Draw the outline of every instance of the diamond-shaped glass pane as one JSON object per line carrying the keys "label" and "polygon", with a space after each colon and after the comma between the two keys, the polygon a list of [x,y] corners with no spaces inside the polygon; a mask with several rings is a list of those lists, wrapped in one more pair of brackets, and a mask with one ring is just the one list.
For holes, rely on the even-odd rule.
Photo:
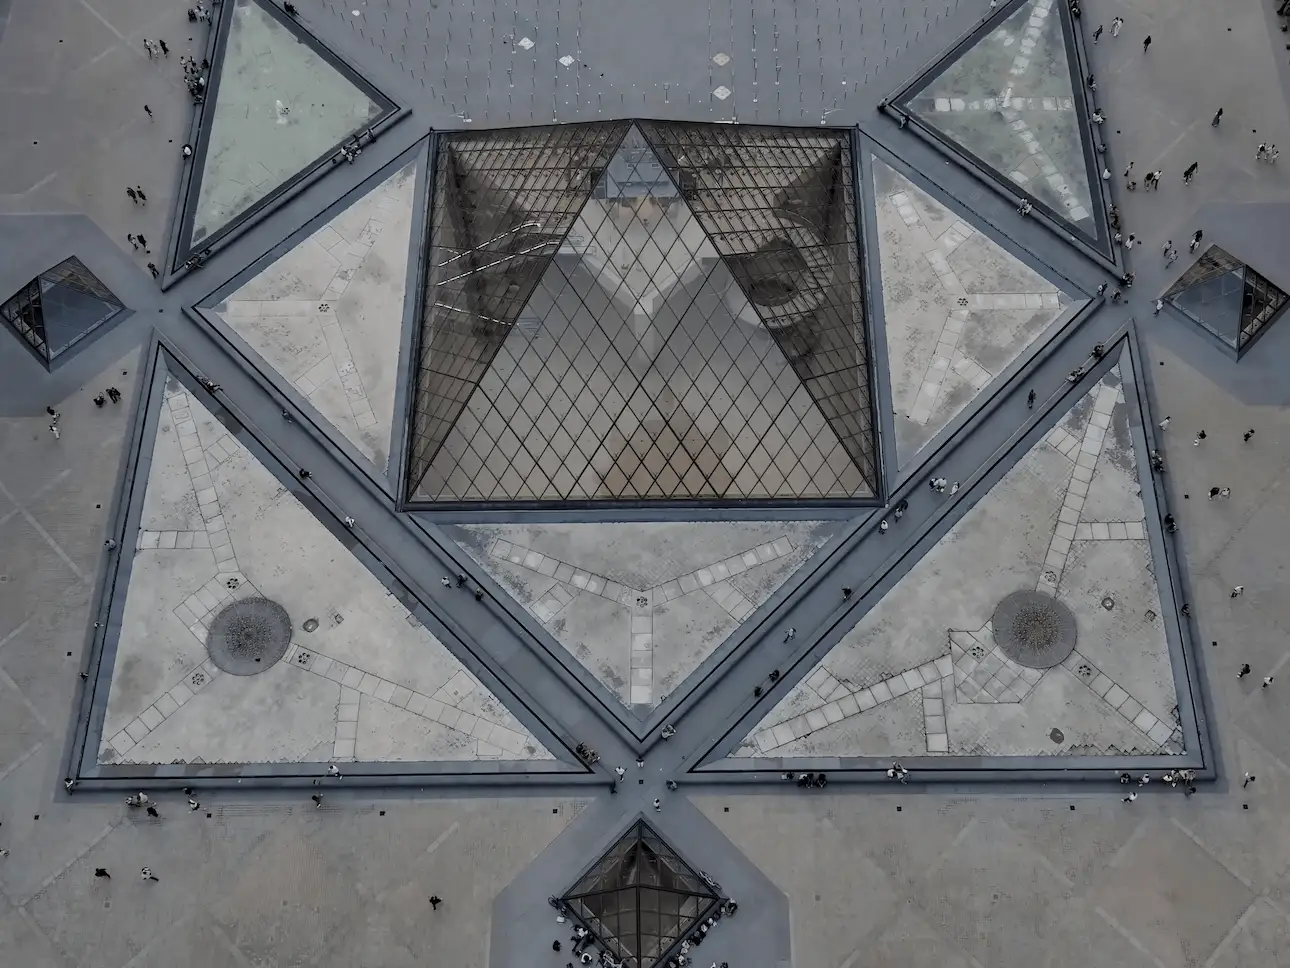
{"label": "diamond-shaped glass pane", "polygon": [[[429,432],[415,431],[410,496],[437,501],[776,498],[846,498],[873,493],[873,444],[848,142],[836,133],[786,131],[779,146],[764,129],[760,143],[736,144],[734,150],[763,174],[748,179],[758,197],[682,193],[686,173],[661,157],[639,127],[625,132],[565,237],[528,243],[537,251],[525,257],[542,279],[515,289],[502,309],[490,309],[461,344],[471,350],[469,361],[446,334],[464,313],[428,302],[437,320],[424,352],[416,418]],[[732,236],[732,224],[746,221],[772,226]],[[798,430],[809,431],[812,447],[787,445]],[[477,454],[476,466],[463,466],[462,453]],[[722,126],[695,126],[717,138]],[[464,408],[477,419],[458,419]]]}
{"label": "diamond-shaped glass pane", "polygon": [[337,150],[341,144],[394,110],[393,104],[315,43],[306,41],[302,30],[293,20],[261,0],[233,0],[222,55],[217,61],[211,86],[213,100],[202,120],[209,128],[191,219],[189,249],[197,248],[214,234],[241,219],[294,176]]}
{"label": "diamond-shaped glass pane", "polygon": [[863,291],[858,254],[853,169],[849,137],[844,131],[656,122],[642,122],[642,130],[663,161],[753,309],[808,392],[852,464],[839,475],[834,489],[851,495],[876,493],[877,475]]}
{"label": "diamond-shaped glass pane", "polygon": [[[460,500],[489,500],[508,491],[530,496],[548,486],[540,479],[531,482],[488,459],[502,443],[502,432],[527,390],[511,380],[523,355],[524,330],[514,325],[600,177],[627,125],[612,123],[448,135],[440,139],[436,166],[430,242],[412,430],[408,494],[428,496],[451,495]],[[487,475],[463,474],[452,457],[473,440],[475,452],[487,466]],[[512,350],[488,382],[492,392],[487,400],[471,401],[502,346],[513,338]],[[469,403],[489,434],[479,441],[455,425]],[[455,446],[444,447],[454,429],[461,438]]]}
{"label": "diamond-shaped glass pane", "polygon": [[561,899],[597,940],[629,968],[652,968],[661,961],[675,944],[688,935],[720,900],[714,892],[644,821],[638,821]]}
{"label": "diamond-shaped glass pane", "polygon": [[0,306],[0,317],[48,363],[123,311],[124,307],[78,258],[73,257],[42,273]]}
{"label": "diamond-shaped glass pane", "polygon": [[904,107],[939,136],[967,155],[981,168],[1031,198],[1034,202],[1090,240],[1104,236],[1095,213],[1101,206],[1096,170],[1088,146],[1093,141],[1089,121],[1084,117],[1083,80],[1073,75],[1068,54],[1061,0],[1028,0],[986,32],[963,53],[950,57],[904,100]]}
{"label": "diamond-shaped glass pane", "polygon": [[1235,349],[1241,347],[1277,315],[1286,306],[1287,296],[1264,277],[1218,246],[1211,246],[1178,280],[1163,297],[1177,309]]}

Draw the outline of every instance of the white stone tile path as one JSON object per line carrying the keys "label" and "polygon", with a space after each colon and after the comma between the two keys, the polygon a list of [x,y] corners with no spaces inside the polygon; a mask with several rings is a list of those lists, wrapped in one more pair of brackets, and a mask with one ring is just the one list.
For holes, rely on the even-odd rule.
{"label": "white stone tile path", "polygon": [[908,418],[924,426],[932,417],[943,390],[945,381],[951,370],[965,380],[979,393],[994,377],[960,349],[960,339],[973,311],[1060,309],[1060,294],[1056,291],[1033,293],[969,293],[956,275],[947,257],[976,233],[976,228],[958,218],[936,237],[924,223],[907,191],[897,189],[888,196],[908,228],[922,227],[933,240],[933,245],[922,253],[945,291],[954,298],[959,308],[949,311],[931,361],[925,372]]}
{"label": "white stone tile path", "polygon": [[[122,730],[108,740],[107,747],[100,751],[100,762],[132,762],[127,755],[133,748],[215,678],[223,674],[208,658],[186,672],[173,686],[162,694]],[[109,747],[113,755],[106,756]]]}
{"label": "white stone tile path", "polygon": [[[265,317],[302,317],[300,325],[315,325],[321,328],[328,352],[293,382],[296,389],[327,417],[328,408],[319,393],[337,382],[341,385],[352,417],[359,428],[370,428],[378,422],[356,366],[341,324],[329,303],[310,300],[228,301],[224,314],[235,328],[249,320]],[[352,258],[346,253],[341,266],[327,289],[327,296],[333,297],[343,294],[354,271],[344,267]],[[369,244],[360,248],[364,256],[370,248]],[[326,229],[333,235],[340,239],[334,230]]]}
{"label": "white stone tile path", "polygon": [[468,737],[476,742],[476,759],[501,759],[522,756],[526,745],[541,746],[527,731],[522,732],[460,708],[459,703],[477,689],[485,688],[479,681],[464,670],[459,671],[432,695],[428,696],[405,686],[293,643],[282,661],[294,667],[333,681],[340,686],[333,760],[354,760],[361,695],[390,704]]}
{"label": "white stone tile path", "polygon": [[494,557],[555,580],[556,584],[537,601],[524,606],[546,626],[583,592],[619,603],[630,610],[629,645],[629,703],[650,704],[653,700],[653,611],[656,606],[701,590],[736,620],[743,621],[755,610],[755,605],[732,584],[730,579],[755,567],[789,556],[795,550],[789,536],[784,536],[647,589],[635,589],[520,545],[500,539],[495,540],[488,553]]}
{"label": "white stone tile path", "polygon": [[[1016,136],[1023,144],[1028,157],[1022,164],[1006,175],[1017,184],[1024,186],[1035,177],[1043,177],[1060,198],[1070,221],[1078,222],[1089,218],[1090,212],[1072,191],[1068,179],[1059,170],[1019,112],[1023,111],[1046,111],[1073,114],[1075,109],[1073,97],[1013,97],[1014,83],[1028,70],[1047,20],[1052,14],[1052,0],[1038,0],[1023,31],[1017,52],[1009,69],[1006,85],[996,98],[970,99],[938,97],[930,100],[932,108],[938,112],[997,111],[1001,113]],[[991,38],[1007,48],[1018,40],[1007,31],[999,30]]]}
{"label": "white stone tile path", "polygon": [[753,739],[762,755],[774,755],[774,750],[827,726],[934,683],[938,688],[953,671],[949,654],[860,689],[854,689],[834,678],[822,664],[805,679],[805,684],[823,700],[821,705],[789,720],[756,732]]}
{"label": "white stone tile path", "polygon": [[[822,663],[804,680],[804,687],[818,695],[820,706],[789,720],[758,731],[752,736],[760,755],[774,755],[775,750],[815,731],[904,694],[912,688],[922,688],[927,752],[948,753],[945,704],[949,701],[978,704],[1017,703],[1024,700],[1047,672],[1016,664],[997,648],[990,623],[977,630],[950,630],[950,653],[862,690],[854,690],[834,677]],[[1057,586],[1073,540],[1145,540],[1145,522],[1079,522],[1079,518],[1097,460],[1101,454],[1114,405],[1125,402],[1122,389],[1102,383],[1094,391],[1093,411],[1081,439],[1056,426],[1043,439],[1074,462],[1072,476],[1037,589],[1056,596]],[[1076,651],[1062,664],[1163,752],[1182,752],[1181,729],[1159,719]]]}

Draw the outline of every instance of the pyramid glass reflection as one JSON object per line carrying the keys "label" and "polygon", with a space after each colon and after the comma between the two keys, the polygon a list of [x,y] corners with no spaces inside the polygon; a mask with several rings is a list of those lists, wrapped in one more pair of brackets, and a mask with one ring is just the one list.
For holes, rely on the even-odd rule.
{"label": "pyramid glass reflection", "polygon": [[124,312],[124,307],[99,279],[95,277],[79,259],[71,257],[39,275],[0,306],[0,318],[19,335],[48,367],[77,343]]}
{"label": "pyramid glass reflection", "polygon": [[1264,277],[1218,246],[1210,246],[1202,256],[1163,296],[1170,304],[1233,349],[1241,350],[1281,313],[1287,302],[1288,296]]}
{"label": "pyramid glass reflection", "polygon": [[699,874],[686,864],[647,823],[639,819],[632,827],[560,900],[565,907],[626,968],[653,968],[719,904],[719,898]]}
{"label": "pyramid glass reflection", "polygon": [[[526,172],[479,181],[494,217],[473,237],[446,241],[462,208],[448,191],[461,178],[456,135],[440,151],[434,230],[409,469],[409,498],[434,502],[803,498],[844,499],[876,493],[876,472],[849,136],[846,132],[642,123],[628,126],[575,125],[478,136],[515,166],[519,154],[554,160],[561,144],[594,134],[595,153],[555,181],[561,202],[525,186]],[[586,197],[566,230],[540,211],[568,213],[567,202],[580,191]],[[518,136],[525,148],[507,151]]]}
{"label": "pyramid glass reflection", "polygon": [[212,103],[206,106],[195,187],[190,187],[179,259],[226,233],[281,192],[295,177],[315,168],[346,141],[394,113],[395,105],[312,38],[293,20],[263,0],[234,0],[231,10],[224,15],[225,32],[220,41],[208,91]]}
{"label": "pyramid glass reflection", "polygon": [[955,50],[904,93],[902,107],[941,143],[966,156],[985,174],[1030,197],[1033,203],[1087,239],[1106,241],[1091,130],[1082,94],[1083,79],[1073,75],[1068,47],[1065,5],[1057,0],[1028,0],[979,34],[965,51]]}

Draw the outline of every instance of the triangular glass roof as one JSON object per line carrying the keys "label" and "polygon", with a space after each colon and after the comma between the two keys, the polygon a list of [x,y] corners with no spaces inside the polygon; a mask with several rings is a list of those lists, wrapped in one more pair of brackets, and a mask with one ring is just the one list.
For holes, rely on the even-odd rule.
{"label": "triangular glass roof", "polygon": [[1108,246],[1094,142],[1083,96],[1084,79],[1074,75],[1071,65],[1068,14],[1061,0],[1026,0],[968,37],[901,94],[901,107],[931,132],[942,147],[963,155],[980,171],[1030,198],[1035,205],[1104,251]]}
{"label": "triangular glass roof", "polygon": [[1282,311],[1287,302],[1288,296],[1264,277],[1218,246],[1210,246],[1196,263],[1188,269],[1163,296],[1170,304],[1234,349],[1241,349]]}
{"label": "triangular glass roof", "polygon": [[[874,494],[876,483],[862,292],[859,283],[850,147],[845,132],[754,128],[732,142],[723,126],[641,123],[621,132],[598,169],[583,167],[593,189],[566,236],[547,243],[530,238],[518,255],[544,271],[531,296],[518,284],[507,294],[504,310],[464,311],[428,290],[408,489],[410,499],[436,502],[792,498],[850,498]],[[492,210],[504,213],[476,245],[511,237],[533,210],[504,200],[521,193],[494,178]],[[443,211],[454,207],[440,162],[431,275],[462,263],[442,258]],[[431,286],[517,260],[499,247],[483,250],[488,260],[458,243],[461,253],[484,264]],[[467,338],[479,351],[453,348],[459,316],[476,319]],[[521,131],[521,137],[568,141],[571,126]],[[496,131],[489,139],[500,153],[515,134]],[[739,171],[727,184],[716,171]]]}
{"label": "triangular glass roof", "polygon": [[334,154],[342,144],[394,113],[395,105],[275,6],[262,0],[232,0],[232,9],[225,13],[207,88],[193,178],[188,190],[177,263],[236,228],[302,176]]}
{"label": "triangular glass roof", "polygon": [[75,344],[123,312],[124,307],[104,284],[77,258],[71,257],[39,275],[0,306],[0,316],[35,352],[48,367]]}
{"label": "triangular glass roof", "polygon": [[569,910],[625,968],[653,968],[711,912],[720,899],[697,872],[684,862],[644,820],[638,820],[560,899]]}

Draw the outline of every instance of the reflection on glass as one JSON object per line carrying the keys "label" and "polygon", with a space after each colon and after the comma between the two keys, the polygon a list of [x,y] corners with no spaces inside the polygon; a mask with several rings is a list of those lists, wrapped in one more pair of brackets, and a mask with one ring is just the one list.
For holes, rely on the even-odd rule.
{"label": "reflection on glass", "polygon": [[1287,295],[1261,275],[1218,246],[1211,246],[1178,280],[1163,297],[1172,305],[1234,349],[1242,348],[1283,310],[1287,302]]}
{"label": "reflection on glass", "polygon": [[908,97],[904,107],[979,164],[1019,189],[1079,233],[1094,239],[1099,235],[1090,185],[1096,182],[1083,146],[1093,135],[1080,113],[1082,93],[1070,69],[1059,0],[1028,0]]}
{"label": "reflection on glass", "polygon": [[[408,484],[411,497],[441,501],[819,497],[850,497],[874,492],[874,451],[849,141],[836,131],[644,124],[578,125],[445,137],[440,148]],[[736,181],[717,170],[738,163]]]}
{"label": "reflection on glass", "polygon": [[623,961],[626,968],[654,968],[715,909],[720,900],[710,887],[643,821],[638,821],[560,900],[614,957]]}
{"label": "reflection on glass", "polygon": [[0,306],[0,317],[31,346],[48,365],[78,342],[122,312],[124,308],[112,293],[76,258],[72,257],[38,276]]}

